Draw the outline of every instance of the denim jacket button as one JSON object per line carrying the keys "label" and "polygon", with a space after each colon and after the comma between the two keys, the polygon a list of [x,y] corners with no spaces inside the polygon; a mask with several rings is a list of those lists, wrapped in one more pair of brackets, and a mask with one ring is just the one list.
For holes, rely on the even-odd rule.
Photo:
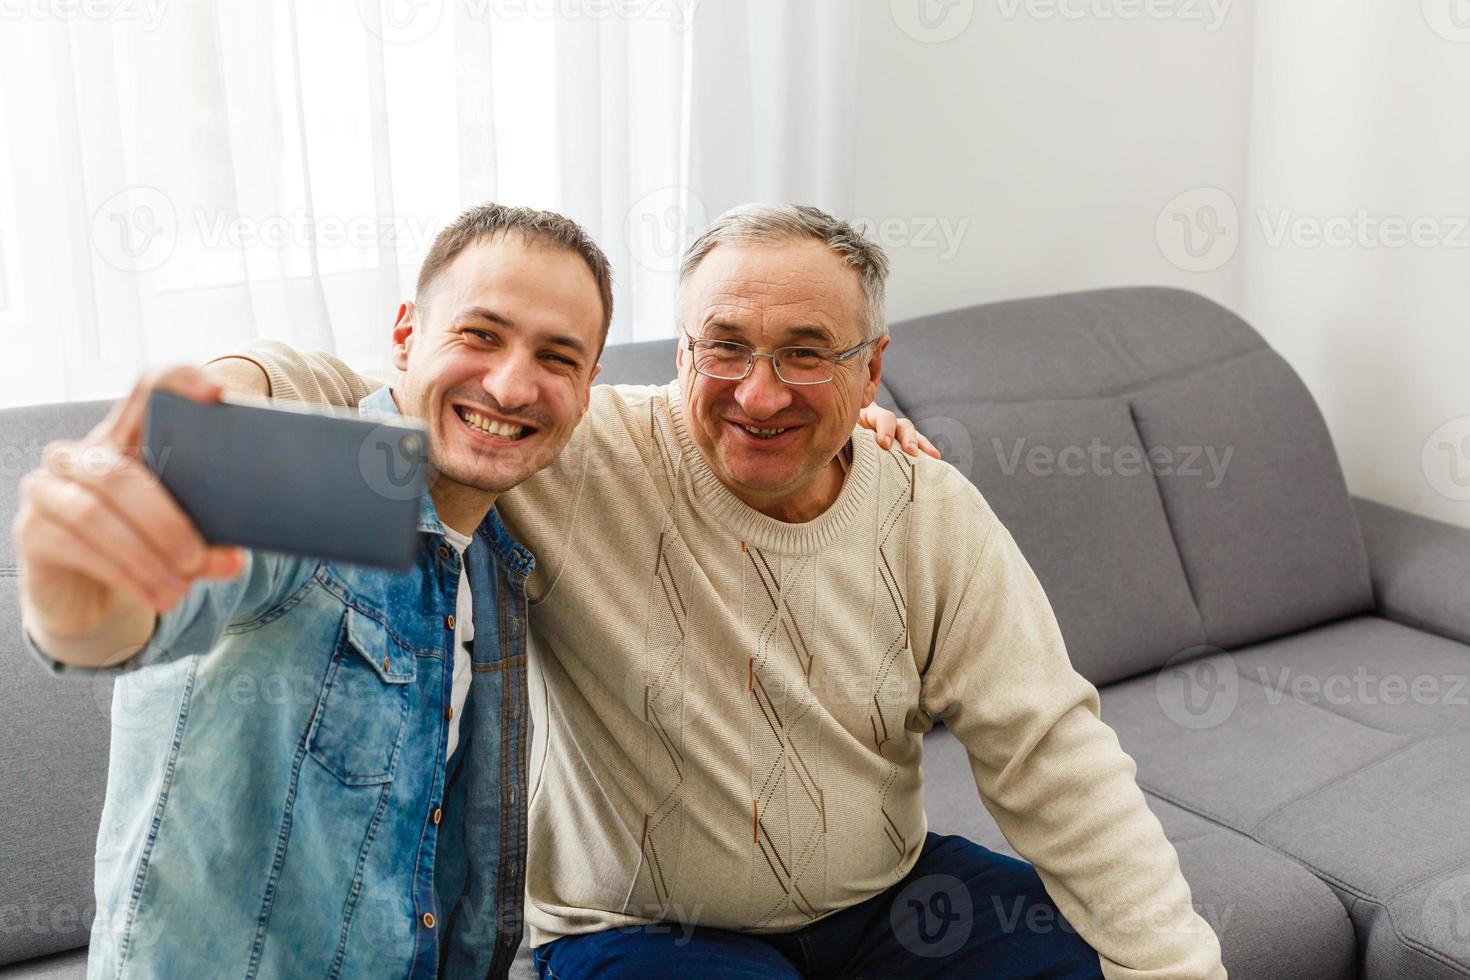
{"label": "denim jacket button", "polygon": [[433,929],[436,923],[436,917],[431,913],[427,912],[423,914],[421,921],[426,928]]}
{"label": "denim jacket button", "polygon": [[450,552],[448,546],[441,545],[438,549],[438,553],[441,559],[448,560],[450,556]]}
{"label": "denim jacket button", "polygon": [[441,808],[437,808],[433,811],[432,818],[433,823],[437,826],[441,822],[442,814]]}
{"label": "denim jacket button", "polygon": [[447,628],[451,630],[455,628],[455,618],[452,614],[447,616],[446,615],[445,623]]}

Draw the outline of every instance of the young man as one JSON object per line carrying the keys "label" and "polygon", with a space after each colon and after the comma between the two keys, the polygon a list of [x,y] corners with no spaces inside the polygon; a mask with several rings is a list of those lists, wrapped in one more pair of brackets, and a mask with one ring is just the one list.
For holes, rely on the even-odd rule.
{"label": "young man", "polygon": [[429,429],[432,486],[422,501],[417,565],[400,573],[266,553],[209,547],[136,456],[149,393],[160,388],[212,402],[221,390],[194,369],[179,369],[142,382],[83,441],[49,446],[45,467],[25,477],[15,528],[24,622],[35,653],[56,672],[128,669],[116,679],[111,764],[96,859],[98,911],[90,949],[90,976],[505,976],[521,937],[526,825],[525,589],[533,557],[507,534],[494,509],[496,498],[557,456],[584,413],[612,311],[607,259],[581,228],[557,214],[489,205],[469,211],[438,237],[420,273],[416,303],[401,306],[392,337],[397,382],[362,402],[362,411],[418,417]]}
{"label": "young man", "polygon": [[[503,517],[539,557],[531,583],[536,723],[547,744],[531,810],[529,916],[539,973],[562,980],[704,976],[1067,977],[1223,978],[1218,939],[1195,911],[1175,853],[1134,780],[1134,766],[1100,717],[1097,691],[1072,668],[1048,601],[1017,546],[973,485],[948,465],[887,451],[852,426],[877,389],[888,338],[883,316],[886,256],[850,226],[812,208],[749,205],[722,215],[688,250],[681,271],[678,382],[655,388],[596,388],[587,419],[558,461],[499,501]],[[967,748],[981,798],[1027,865],[962,840],[927,834],[920,766],[924,733],[938,716]],[[247,351],[271,377],[276,395],[352,400],[367,386],[329,360],[276,346]]]}

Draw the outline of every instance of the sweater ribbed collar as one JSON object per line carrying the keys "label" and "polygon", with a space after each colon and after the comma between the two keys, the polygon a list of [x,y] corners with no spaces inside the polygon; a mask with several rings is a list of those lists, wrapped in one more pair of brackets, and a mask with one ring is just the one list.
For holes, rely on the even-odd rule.
{"label": "sweater ribbed collar", "polygon": [[774,519],[752,508],[737,497],[723,484],[693,441],[683,415],[684,409],[679,381],[667,386],[670,413],[691,495],[710,518],[724,525],[747,542],[761,549],[792,554],[812,554],[829,546],[847,529],[868,499],[870,490],[876,483],[879,450],[868,430],[858,429],[851,439],[852,459],[837,499],[825,512],[807,523],[790,523]]}

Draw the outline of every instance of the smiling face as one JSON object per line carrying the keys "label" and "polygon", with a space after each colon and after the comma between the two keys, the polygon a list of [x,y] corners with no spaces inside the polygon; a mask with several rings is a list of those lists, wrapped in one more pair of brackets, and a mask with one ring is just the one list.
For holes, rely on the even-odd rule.
{"label": "smiling face", "polygon": [[533,241],[514,231],[469,244],[434,280],[421,306],[403,305],[394,332],[394,364],[404,373],[395,389],[400,411],[423,420],[430,434],[430,466],[436,473],[433,494],[445,520],[452,524],[445,500],[458,492],[501,494],[551,462],[565,445],[586,410],[602,339],[604,316],[597,283],[585,260],[573,251]]}
{"label": "smiling face", "polygon": [[679,373],[691,437],[717,477],[740,499],[761,512],[781,520],[802,521],[816,517],[835,500],[843,479],[836,458],[851,436],[859,413],[876,394],[886,337],[837,367],[835,380],[821,385],[787,386],[776,377],[769,358],[757,358],[752,374],[742,381],[719,381],[694,372],[686,338],[732,340],[766,352],[782,346],[800,345],[845,350],[863,342],[865,302],[859,275],[819,240],[801,239],[768,244],[723,244],[711,250],[685,284],[682,322],[686,337],[679,347]]}

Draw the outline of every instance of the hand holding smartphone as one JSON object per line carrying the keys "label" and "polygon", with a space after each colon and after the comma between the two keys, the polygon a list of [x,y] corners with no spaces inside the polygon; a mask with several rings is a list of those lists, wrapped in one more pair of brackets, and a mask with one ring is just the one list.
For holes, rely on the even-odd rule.
{"label": "hand holding smartphone", "polygon": [[160,389],[150,395],[142,457],[209,544],[229,544],[398,569],[408,568],[415,559],[427,453],[426,433],[418,422],[396,417],[370,420],[315,411],[220,402],[207,405]]}

